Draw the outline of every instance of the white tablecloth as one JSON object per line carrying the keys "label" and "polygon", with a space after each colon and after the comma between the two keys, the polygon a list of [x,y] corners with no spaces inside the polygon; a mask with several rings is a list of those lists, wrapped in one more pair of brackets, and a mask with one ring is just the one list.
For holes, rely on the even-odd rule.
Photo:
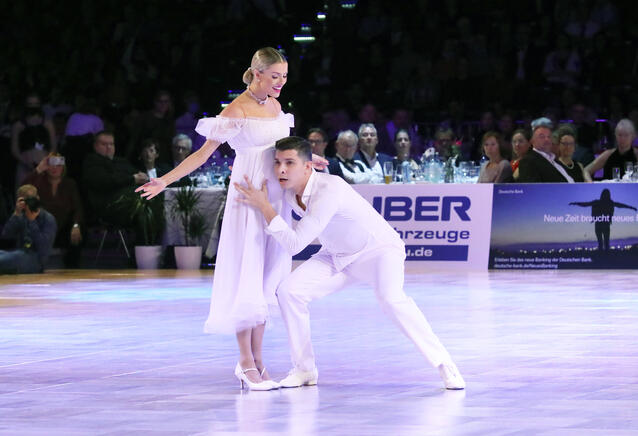
{"label": "white tablecloth", "polygon": [[[216,254],[219,237],[219,225],[225,203],[226,195],[226,188],[217,186],[206,188],[195,188],[196,192],[200,195],[200,201],[198,209],[207,219],[208,228],[206,233],[197,242],[205,251],[206,256],[210,258]],[[183,245],[185,242],[180,220],[171,216],[171,206],[178,188],[167,188],[165,192],[164,210],[166,219],[166,227],[164,237],[164,245]]]}

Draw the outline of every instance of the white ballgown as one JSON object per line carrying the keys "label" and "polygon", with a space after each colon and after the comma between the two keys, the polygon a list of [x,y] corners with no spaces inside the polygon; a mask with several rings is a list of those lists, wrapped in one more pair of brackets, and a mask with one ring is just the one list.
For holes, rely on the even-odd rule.
{"label": "white ballgown", "polygon": [[283,197],[283,192],[274,174],[274,145],[276,141],[289,135],[294,123],[294,115],[281,112],[275,118],[231,118],[220,116],[200,119],[195,130],[202,136],[221,143],[226,142],[236,151],[222,224],[213,281],[213,286],[209,316],[203,330],[208,333],[226,333],[231,334],[265,323],[269,317],[269,307],[277,304],[275,293],[279,284],[291,271],[291,258],[275,240],[264,232],[266,223],[260,211],[237,200],[238,192],[232,183],[245,184],[243,176],[247,175],[255,187],[261,188],[263,181],[267,180],[268,195],[271,203],[279,215],[290,223],[291,212]]}

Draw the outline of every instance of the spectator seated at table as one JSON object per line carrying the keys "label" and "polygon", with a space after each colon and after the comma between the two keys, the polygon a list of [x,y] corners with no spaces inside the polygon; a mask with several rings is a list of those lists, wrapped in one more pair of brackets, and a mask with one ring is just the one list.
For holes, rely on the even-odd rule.
{"label": "spectator seated at table", "polygon": [[411,140],[408,131],[404,129],[398,129],[395,135],[394,142],[396,152],[396,156],[392,159],[393,165],[393,169],[396,171],[399,166],[405,161],[409,162],[410,168],[413,170],[418,170],[421,164],[420,160],[412,158],[410,155],[411,151]]}
{"label": "spectator seated at table", "polygon": [[444,128],[442,127],[436,130],[435,136],[434,147],[426,148],[424,155],[429,157],[437,153],[440,157],[442,159],[446,160],[456,152],[453,149],[455,142],[455,134],[451,128]]}
{"label": "spectator seated at table", "polygon": [[128,160],[121,157],[115,156],[115,145],[113,133],[104,131],[97,134],[94,143],[94,152],[89,154],[85,159],[83,167],[83,178],[88,197],[88,203],[94,218],[101,219],[107,223],[126,227],[131,225],[130,214],[112,204],[124,193],[131,192],[133,188],[149,181],[148,175],[144,172],[137,171]]}
{"label": "spectator seated at table", "polygon": [[[172,139],[171,151],[173,167],[171,169],[176,167],[192,153],[192,139],[187,135],[181,133],[174,136]],[[191,182],[189,177],[186,176],[170,185],[171,187],[190,186]]]}
{"label": "spectator seated at table", "polygon": [[521,159],[531,148],[531,144],[530,142],[531,136],[529,131],[525,129],[518,129],[513,132],[512,137],[512,146],[514,157],[511,162],[511,166],[513,174],[514,181],[518,181],[519,175],[518,167]]}
{"label": "spectator seated at table", "polygon": [[138,170],[146,173],[149,178],[149,180],[155,178],[160,177],[169,172],[171,169],[167,164],[158,161],[159,155],[157,140],[151,139],[145,139],[140,145],[137,156],[138,160],[137,165]]}
{"label": "spectator seated at table", "polygon": [[373,183],[376,177],[374,173],[367,168],[364,163],[353,159],[358,142],[358,137],[352,130],[340,131],[335,144],[336,148],[336,158],[340,165],[344,180],[351,184]]}
{"label": "spectator seated at table", "polygon": [[510,163],[507,159],[506,151],[501,134],[495,131],[488,131],[483,136],[482,140],[483,154],[489,158],[489,162],[481,167],[477,183],[509,183],[512,179],[512,172]]}
{"label": "spectator seated at table", "polygon": [[392,119],[386,123],[385,128],[388,138],[394,138],[398,130],[402,129],[407,130],[412,141],[412,148],[416,153],[421,154],[425,151],[423,145],[421,138],[418,134],[412,119],[412,111],[401,107],[394,110],[392,115]]}
{"label": "spectator seated at table", "polygon": [[615,148],[602,152],[595,160],[586,167],[586,170],[592,177],[598,170],[603,169],[603,179],[608,180],[613,179],[613,168],[619,168],[621,179],[624,175],[627,163],[635,164],[638,160],[638,150],[632,147],[632,143],[636,137],[636,132],[634,124],[630,119],[621,119],[616,126],[615,130],[616,146]]}
{"label": "spectator seated at table", "polygon": [[358,150],[352,159],[363,162],[368,170],[372,172],[374,176],[370,183],[383,183],[384,175],[383,167],[385,162],[392,161],[392,157],[386,154],[376,152],[376,148],[378,144],[378,139],[376,127],[370,123],[368,124],[363,124],[359,127],[358,142]]}
{"label": "spectator seated at table", "polygon": [[574,180],[576,182],[590,182],[592,181],[591,177],[580,162],[576,162],[573,160],[573,156],[576,149],[576,132],[571,125],[566,124],[559,127],[555,133],[555,135],[558,141],[559,149],[557,161]]}
{"label": "spectator seated at table", "polygon": [[325,150],[328,144],[328,137],[326,132],[320,128],[312,128],[308,130],[307,137],[308,142],[311,144],[313,154],[326,158],[330,164],[321,172],[327,172],[331,174],[339,176],[343,178],[343,174],[339,162],[334,158],[329,158],[325,156]]}
{"label": "spectator seated at table", "polygon": [[561,165],[556,162],[556,157],[552,152],[552,125],[550,120],[546,118],[540,118],[532,122],[532,130],[533,132],[531,142],[533,148],[520,159],[518,183],[573,183],[574,181],[567,173]]}
{"label": "spectator seated at table", "polygon": [[80,259],[80,245],[82,241],[82,232],[84,228],[84,213],[81,198],[75,181],[65,175],[65,158],[57,153],[53,153],[43,159],[32,173],[28,175],[25,181],[37,188],[40,200],[42,206],[55,217],[57,225],[57,233],[55,239],[54,246],[65,250],[64,262],[66,267],[77,267]]}
{"label": "spectator seated at table", "polygon": [[23,185],[17,191],[17,198],[15,210],[13,214],[6,223],[2,231],[1,238],[14,240],[16,244],[16,249],[12,251],[0,250],[0,274],[18,274],[39,273],[43,272],[52,248],[56,233],[56,219],[40,205],[37,189],[32,185]]}

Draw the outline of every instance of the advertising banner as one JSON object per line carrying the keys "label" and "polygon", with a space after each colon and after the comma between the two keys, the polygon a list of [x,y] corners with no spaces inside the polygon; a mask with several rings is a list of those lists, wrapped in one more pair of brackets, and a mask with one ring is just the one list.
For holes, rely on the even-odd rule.
{"label": "advertising banner", "polygon": [[[417,262],[430,262],[434,268],[449,267],[471,269],[486,269],[488,262],[489,235],[492,210],[492,185],[452,184],[412,184],[366,185],[352,185],[356,191],[372,204],[375,208],[398,233],[406,245],[406,260]],[[319,246],[310,247],[294,259],[308,258]]]}
{"label": "advertising banner", "polygon": [[626,183],[582,183],[578,184],[521,184],[493,185],[494,192],[489,267],[495,269],[527,269],[638,268],[638,184]]}

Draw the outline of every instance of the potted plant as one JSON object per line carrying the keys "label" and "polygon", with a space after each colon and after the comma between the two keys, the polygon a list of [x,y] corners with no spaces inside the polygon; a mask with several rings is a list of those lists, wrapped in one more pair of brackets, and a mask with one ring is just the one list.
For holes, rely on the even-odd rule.
{"label": "potted plant", "polygon": [[133,220],[136,238],[135,253],[136,263],[139,269],[158,269],[160,263],[162,251],[162,246],[159,244],[165,223],[163,208],[163,196],[159,196],[149,200],[142,198],[134,192],[129,192],[124,194],[113,203],[113,207],[119,207],[128,212]]}
{"label": "potted plant", "polygon": [[200,240],[207,230],[207,226],[205,218],[198,208],[200,201],[200,195],[192,186],[181,186],[177,191],[174,196],[171,206],[171,214],[173,218],[178,220],[183,234],[185,246],[175,246],[175,258],[178,269],[199,269],[201,264],[202,248]]}

